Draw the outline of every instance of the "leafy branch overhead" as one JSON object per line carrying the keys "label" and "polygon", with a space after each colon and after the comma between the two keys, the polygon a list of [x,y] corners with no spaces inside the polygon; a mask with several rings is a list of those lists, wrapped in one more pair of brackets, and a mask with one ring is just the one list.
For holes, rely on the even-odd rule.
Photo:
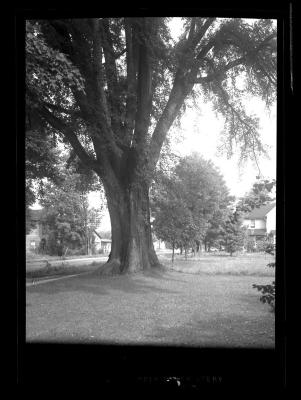
{"label": "leafy branch overhead", "polygon": [[[239,145],[242,158],[253,157],[264,150],[259,139],[257,118],[247,113],[243,106],[243,98],[247,92],[263,98],[268,106],[274,101],[276,84],[276,30],[271,20],[258,20],[252,25],[241,19],[183,18],[183,32],[178,42],[174,41],[168,28],[169,18],[109,18],[26,21],[26,68],[27,106],[30,114],[51,127],[70,143],[79,158],[105,180],[117,181],[124,180],[124,171],[136,171],[128,180],[132,183],[141,173],[152,174],[159,158],[161,149],[169,129],[181,112],[190,96],[198,96],[213,101],[217,112],[225,116],[225,149],[230,155],[235,143]],[[242,87],[239,77],[245,78],[246,85]]]}

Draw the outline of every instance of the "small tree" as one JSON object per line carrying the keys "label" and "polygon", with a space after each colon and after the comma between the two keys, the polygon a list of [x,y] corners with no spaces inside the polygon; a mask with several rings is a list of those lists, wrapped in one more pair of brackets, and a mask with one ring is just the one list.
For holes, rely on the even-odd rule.
{"label": "small tree", "polygon": [[238,213],[234,212],[233,214],[230,214],[225,222],[221,233],[222,237],[221,244],[225,247],[225,251],[229,253],[231,257],[234,252],[238,251],[243,247],[245,235],[245,228],[242,227],[241,220]]}
{"label": "small tree", "polygon": [[220,206],[214,213],[212,217],[209,221],[208,223],[208,227],[205,233],[203,241],[205,246],[205,251],[210,251],[211,247],[215,245],[219,246],[220,243],[223,237],[222,235],[223,233],[223,227],[227,218],[228,214],[227,216],[228,211],[226,207]]}
{"label": "small tree", "polygon": [[[174,251],[176,247],[181,246],[185,247],[188,243],[188,236],[192,241],[192,237],[189,234],[189,226],[191,226],[192,220],[191,214],[181,197],[177,186],[173,180],[163,177],[164,183],[160,190],[153,197],[153,213],[155,216],[152,226],[155,233],[158,238],[171,244],[172,252],[172,262],[174,262]],[[192,236],[195,236],[195,231]]]}
{"label": "small tree", "polygon": [[177,226],[177,221],[174,208],[173,210],[169,209],[167,212],[160,214],[153,223],[153,228],[156,234],[157,238],[170,243],[172,250],[172,264],[174,261],[174,253],[176,246],[180,239],[180,233],[179,226]]}

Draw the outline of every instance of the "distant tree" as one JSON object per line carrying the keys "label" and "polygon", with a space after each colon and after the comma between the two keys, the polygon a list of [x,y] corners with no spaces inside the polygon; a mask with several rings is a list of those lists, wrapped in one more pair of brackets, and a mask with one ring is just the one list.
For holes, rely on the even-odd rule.
{"label": "distant tree", "polygon": [[158,237],[171,243],[173,248],[180,247],[185,250],[185,257],[189,248],[195,248],[198,243],[203,240],[208,229],[209,223],[214,214],[222,213],[228,204],[231,198],[221,175],[211,161],[207,161],[195,152],[187,157],[180,159],[168,176],[162,174],[153,189],[151,207],[155,220],[153,224],[154,229]]}
{"label": "distant tree", "polygon": [[206,240],[206,235],[210,227],[214,229],[211,223],[217,222],[217,216],[221,217],[232,199],[221,174],[210,160],[206,160],[196,152],[180,160],[175,169],[175,173],[179,178],[187,207],[191,212],[196,232],[194,247],[202,241]]}
{"label": "distant tree", "polygon": [[228,214],[228,209],[223,209],[219,208],[221,209],[216,210],[213,215],[210,219],[208,223],[208,227],[206,230],[203,241],[205,246],[205,251],[210,251],[211,247],[215,246],[219,246],[222,239],[223,227],[224,224]]}
{"label": "distant tree", "polygon": [[233,213],[231,212],[223,225],[221,234],[222,238],[221,243],[224,247],[226,252],[230,253],[230,257],[236,252],[242,248],[244,244],[245,234],[245,229],[242,225],[242,221],[239,213],[235,210]]}
{"label": "distant tree", "polygon": [[47,245],[50,252],[57,254],[68,248],[73,249],[83,247],[83,252],[87,254],[92,233],[98,224],[101,217],[102,209],[89,209],[88,205],[87,190],[86,184],[81,175],[69,172],[65,172],[63,181],[56,185],[51,182],[46,182],[40,190],[40,203],[45,209],[43,222],[48,234]]}
{"label": "distant tree", "polygon": [[172,250],[172,263],[174,260],[174,251],[176,247],[181,241],[181,234],[184,229],[190,215],[183,200],[181,191],[175,180],[170,177],[161,174],[159,180],[153,189],[151,199],[151,204],[152,214],[155,218],[152,223],[152,227],[155,233],[157,238],[170,243]]}
{"label": "distant tree", "polygon": [[58,165],[60,161],[59,159],[58,150],[54,148],[49,137],[45,133],[44,137],[41,133],[37,134],[31,127],[32,123],[26,122],[25,149],[25,204],[26,226],[26,235],[36,226],[36,222],[33,221],[30,216],[30,207],[33,206],[37,199],[37,195],[35,187],[42,182],[43,179],[48,178],[54,182],[58,181],[59,174]]}

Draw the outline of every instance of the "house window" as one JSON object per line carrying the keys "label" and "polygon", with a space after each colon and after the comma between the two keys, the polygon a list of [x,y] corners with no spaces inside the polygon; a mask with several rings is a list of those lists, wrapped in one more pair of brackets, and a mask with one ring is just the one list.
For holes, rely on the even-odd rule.
{"label": "house window", "polygon": [[255,220],[251,220],[250,223],[250,228],[255,228]]}

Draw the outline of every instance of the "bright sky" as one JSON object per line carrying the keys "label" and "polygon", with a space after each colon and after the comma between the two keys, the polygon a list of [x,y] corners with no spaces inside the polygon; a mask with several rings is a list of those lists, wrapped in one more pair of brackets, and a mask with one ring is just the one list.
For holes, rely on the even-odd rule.
{"label": "bright sky", "polygon": [[[258,170],[255,164],[248,162],[243,168],[239,168],[238,163],[238,156],[234,155],[231,159],[227,160],[225,156],[222,157],[217,155],[217,147],[219,143],[220,134],[223,129],[223,118],[217,118],[209,103],[200,104],[201,116],[199,111],[192,109],[187,110],[181,121],[182,127],[181,132],[174,132],[176,137],[180,133],[183,139],[182,141],[173,144],[173,150],[182,156],[186,155],[194,151],[199,152],[204,158],[209,159],[219,168],[232,195],[239,197],[243,195],[250,190],[258,174]],[[245,103],[248,112],[256,114],[260,119],[260,132],[263,143],[270,146],[269,159],[261,158],[258,161],[263,178],[276,178],[276,103],[271,109],[270,113],[265,109],[265,105],[260,99],[254,98],[248,98]],[[181,22],[179,18],[173,18],[170,24],[172,35],[176,38],[179,34],[181,26]],[[98,193],[90,193],[89,198],[91,207],[97,207],[99,204],[99,197]],[[110,219],[108,213],[105,213],[101,224],[103,230],[110,230]],[[37,203],[33,208],[40,208]]]}
{"label": "bright sky", "polygon": [[[223,129],[223,118],[217,118],[215,114],[212,110],[210,104],[201,104],[202,116],[194,110],[188,110],[182,118],[182,129],[183,141],[175,145],[174,148],[181,156],[186,155],[192,152],[198,152],[205,158],[211,160],[220,170],[232,195],[241,196],[251,189],[252,184],[254,183],[258,174],[258,169],[256,165],[250,161],[240,168],[238,165],[238,155],[234,154],[232,158],[228,160],[225,156],[217,156],[217,149],[220,136]],[[260,118],[260,132],[263,143],[269,146],[269,159],[262,157],[258,159],[259,168],[263,177],[268,178],[276,178],[276,112],[275,108],[271,110],[271,116],[265,109],[263,104],[258,100],[250,101],[250,107]]]}

